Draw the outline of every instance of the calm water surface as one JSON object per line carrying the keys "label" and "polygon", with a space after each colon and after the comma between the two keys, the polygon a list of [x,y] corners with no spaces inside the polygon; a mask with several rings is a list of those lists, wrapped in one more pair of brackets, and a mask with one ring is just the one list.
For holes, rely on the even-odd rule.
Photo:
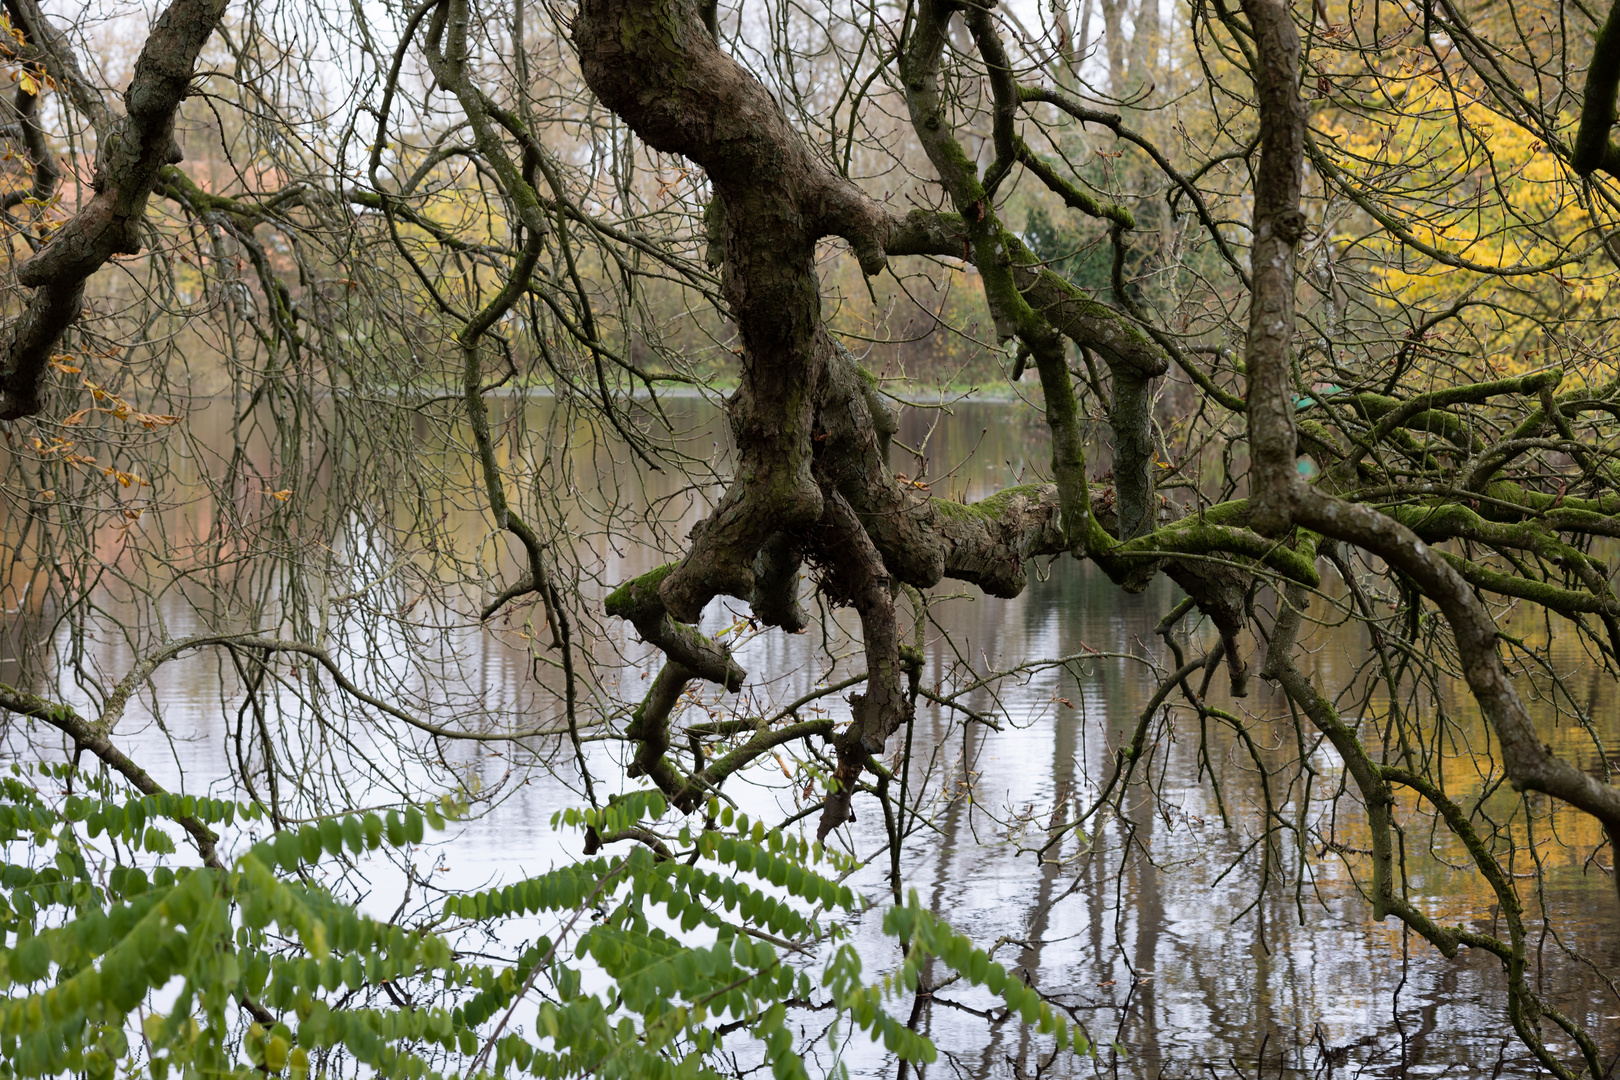
{"label": "calm water surface", "polygon": [[[1151,668],[1133,659],[1095,656],[1014,679],[965,700],[1000,717],[999,733],[924,706],[916,719],[913,785],[926,793],[901,862],[905,887],[983,945],[1005,939],[996,956],[1063,998],[1100,1048],[1097,1057],[1056,1062],[1048,1076],[1538,1076],[1507,1024],[1498,961],[1466,951],[1452,961],[1391,923],[1375,924],[1355,885],[1366,865],[1320,850],[1323,835],[1355,848],[1360,809],[1348,800],[1305,808],[1311,859],[1299,881],[1295,834],[1279,833],[1283,879],[1259,894],[1262,799],[1255,764],[1228,733],[1211,731],[1208,757],[1230,823],[1199,767],[1197,718],[1183,714],[1161,727],[1120,813],[1093,819],[1043,866],[1028,850],[1095,797],[1156,682]],[[1141,596],[1125,595],[1091,567],[1066,560],[1040,569],[1021,598],[999,602],[947,586],[935,591],[925,679],[939,680],[961,663],[982,670],[1100,651],[1160,657],[1153,627],[1179,596],[1163,577]],[[1612,881],[1587,858],[1598,844],[1589,822],[1555,816],[1568,846],[1545,846],[1546,889],[1526,899],[1546,995],[1620,1052],[1620,1005],[1603,981],[1620,973],[1620,921]],[[580,801],[570,766],[515,775],[510,760],[461,748],[461,759],[509,794],[424,857],[445,881],[467,887],[518,879],[566,859],[579,838],[550,831],[552,812]],[[217,661],[200,657],[164,666],[155,681],[161,716],[132,712],[119,731],[125,748],[164,782],[193,791],[216,790],[230,776]],[[973,498],[1023,478],[1046,456],[1043,433],[1019,405],[958,405],[950,416],[909,411],[901,440],[925,450],[936,493]],[[861,668],[845,612],[824,633],[757,636],[738,647],[738,658],[754,677],[740,699],[705,688],[697,708],[753,714]],[[974,1015],[989,999],[949,986],[927,1013],[928,1031],[945,1053],[930,1076],[1010,1076],[1037,1067],[1021,1030]],[[1412,895],[1444,922],[1490,927],[1496,917],[1485,884],[1444,846],[1431,855],[1426,821],[1404,803]],[[472,660],[467,691],[521,710],[533,678],[526,654],[473,627],[455,632]],[[1250,718],[1262,755],[1274,768],[1292,760],[1299,742],[1284,702],[1256,679],[1248,699],[1220,702]],[[772,763],[730,789],[746,809],[780,815],[803,807],[802,794]],[[1365,633],[1353,628],[1313,637],[1314,663],[1329,686],[1366,658]],[[603,582],[623,580],[663,560],[631,539],[596,552]],[[875,803],[858,801],[849,841],[858,853],[878,853],[886,838]],[[600,643],[630,658],[608,677],[630,698],[650,669],[634,639]],[[603,741],[591,746],[592,771],[607,790],[623,789],[624,747]],[[1608,746],[1620,744],[1616,697],[1607,684],[1594,688],[1594,716]],[[1306,735],[1318,797],[1340,784],[1339,762]],[[857,929],[873,973],[896,961],[872,918]],[[851,1044],[848,1059],[856,1073],[893,1075],[881,1053]],[[687,415],[695,440],[723,441],[714,412],[695,404]],[[858,881],[876,903],[888,898],[886,853]],[[379,867],[370,906],[387,911],[397,902],[398,879]],[[1298,785],[1277,787],[1280,815],[1301,819]],[[96,658],[107,672],[127,669],[130,656],[109,643]],[[1548,733],[1571,754],[1587,754],[1572,724]],[[735,621],[718,601],[704,618],[711,634]],[[1455,795],[1479,782],[1459,756]],[[374,745],[381,754],[400,733],[379,728]],[[185,611],[175,609],[170,633],[188,633]],[[838,717],[849,711],[836,695],[820,702]],[[1594,965],[1569,959],[1560,946],[1577,947]],[[1326,593],[1342,588],[1330,570],[1324,573]],[[918,471],[896,450],[896,471]]]}

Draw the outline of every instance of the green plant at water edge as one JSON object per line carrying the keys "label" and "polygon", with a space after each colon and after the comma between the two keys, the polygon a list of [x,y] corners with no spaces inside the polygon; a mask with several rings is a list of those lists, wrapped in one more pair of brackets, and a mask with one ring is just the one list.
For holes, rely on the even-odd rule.
{"label": "green plant at water edge", "polygon": [[[173,1077],[362,1074],[387,1077],[514,1076],[697,1077],[720,1075],[722,1049],[762,1058],[779,1078],[808,1076],[806,1054],[787,1024],[794,1010],[832,1011],[829,1046],[840,1030],[858,1029],[909,1062],[934,1061],[934,1046],[887,1011],[889,1002],[916,991],[922,966],[933,956],[1063,1048],[1087,1045],[1037,993],[912,900],[885,913],[882,929],[904,947],[905,962],[877,985],[866,983],[845,921],[865,905],[838,877],[854,868],[845,858],[711,802],[699,829],[672,815],[657,792],[634,793],[601,810],[559,812],[552,825],[586,829],[589,849],[628,838],[637,842],[623,854],[585,858],[542,875],[481,892],[453,892],[415,924],[391,923],[365,915],[318,882],[323,873],[378,848],[406,849],[446,824],[438,806],[334,817],[274,832],[229,865],[175,865],[171,826],[190,832],[262,822],[259,806],[164,794],[132,798],[108,781],[61,766],[16,766],[0,782],[0,988],[0,1077]],[[465,938],[521,929],[520,919],[546,929],[506,964],[457,951]]]}

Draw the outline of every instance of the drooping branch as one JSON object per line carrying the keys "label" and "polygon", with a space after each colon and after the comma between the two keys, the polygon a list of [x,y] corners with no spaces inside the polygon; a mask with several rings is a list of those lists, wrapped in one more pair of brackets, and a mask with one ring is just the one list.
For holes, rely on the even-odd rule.
{"label": "drooping branch", "polygon": [[631,622],[645,641],[655,646],[692,677],[699,677],[723,686],[734,692],[739,689],[747,675],[731,657],[729,651],[695,629],[671,618],[664,606],[660,586],[678,565],[670,563],[622,585],[609,596],[605,603],[605,613]]}
{"label": "drooping branch", "polygon": [[[860,674],[814,691],[781,709],[774,716],[692,725],[685,730],[694,752],[693,772],[685,772],[668,758],[672,743],[670,724],[688,684],[696,676],[675,662],[665,663],[626,726],[625,735],[636,743],[635,755],[627,771],[630,777],[647,776],[676,807],[689,810],[711,793],[717,791],[729,776],[781,745],[800,739],[831,737],[835,723],[829,716],[805,721],[796,718],[797,710],[814,700],[860,685],[867,677]],[[749,734],[749,738],[705,763],[699,741],[705,737]],[[794,722],[780,727],[776,724],[792,715]]]}
{"label": "drooping branch", "polygon": [[[138,764],[127,756],[111,741],[107,723],[86,719],[70,706],[50,701],[34,694],[0,683],[0,709],[42,721],[59,731],[72,741],[76,750],[88,750],[107,766],[121,775],[137,790],[147,795],[166,794],[165,790]],[[224,869],[216,850],[218,838],[204,823],[192,816],[183,814],[174,817],[191,838],[205,864],[216,869]]]}
{"label": "drooping branch", "polygon": [[[1576,1075],[1554,1057],[1539,1034],[1538,1016],[1553,1015],[1530,984],[1522,904],[1511,882],[1478,833],[1468,813],[1427,778],[1405,769],[1376,763],[1330,703],[1296,667],[1292,655],[1305,593],[1292,593],[1289,607],[1276,624],[1264,674],[1278,682],[1292,701],[1328,739],[1343,760],[1367,810],[1373,874],[1369,894],[1375,920],[1394,915],[1450,958],[1463,946],[1490,952],[1501,960],[1508,979],[1508,1013],[1516,1032],[1544,1066],[1557,1076],[1572,1080]],[[1497,907],[1508,927],[1509,941],[1462,927],[1442,927],[1408,899],[1397,877],[1393,785],[1409,787],[1430,803],[1466,848],[1473,863],[1496,897]],[[1561,1024],[1572,1034],[1594,1075],[1600,1071],[1593,1042],[1577,1025]]]}
{"label": "drooping branch", "polygon": [[719,201],[724,295],[742,341],[743,382],[729,410],[739,452],[736,480],[713,514],[695,530],[690,551],[659,587],[668,612],[678,620],[693,621],[711,597],[723,593],[746,599],[754,592],[754,559],[771,535],[808,527],[821,518],[824,496],[815,473],[817,420],[834,346],[822,322],[814,245],[824,235],[846,237],[867,273],[882,270],[889,218],[860,191],[817,159],[764,87],[718,47],[698,5],[687,0],[593,0],[582,5],[573,29],[585,78],[590,87],[652,147],[688,157],[705,170]]}
{"label": "drooping branch", "polygon": [[[668,715],[693,677],[736,689],[744,676],[726,650],[690,627],[709,599],[722,592],[749,601],[762,622],[794,631],[804,625],[795,578],[801,560],[818,569],[822,590],[859,611],[869,672],[867,690],[854,699],[856,722],[838,741],[838,767],[822,824],[825,831],[844,820],[859,772],[909,714],[892,592],[895,582],[926,589],[946,576],[974,582],[998,597],[1021,592],[1030,557],[1087,551],[1128,588],[1141,589],[1169,559],[1217,621],[1237,685],[1243,669],[1236,642],[1252,565],[1315,585],[1310,558],[1227,521],[1201,520],[1164,528],[1152,483],[1151,380],[1168,370],[1166,351],[1125,316],[1093,300],[1042,264],[997,218],[991,202],[997,181],[1018,163],[1018,93],[989,17],[975,14],[970,27],[995,77],[997,162],[982,179],[954,136],[937,86],[950,5],[925,3],[903,59],[908,107],[957,212],[888,218],[816,161],[761,86],[715,47],[695,5],[678,0],[590,0],[573,29],[590,85],[651,145],[695,160],[714,183],[710,245],[720,248],[726,299],[741,336],[742,381],[728,407],[738,449],[737,478],[693,534],[684,558],[621,587],[608,601],[607,613],[628,619],[669,661],[631,724],[631,737],[640,744],[636,767],[668,790],[691,794],[668,759]],[[827,233],[847,236],[868,272],[886,255],[967,255],[979,269],[1000,337],[1019,341],[1040,372],[1053,444],[1053,485],[1012,488],[970,507],[925,497],[889,474],[885,441],[894,426],[863,374],[822,325],[813,245]],[[1094,516],[1065,337],[1102,357],[1113,373],[1120,403],[1112,418],[1123,471],[1116,474],[1117,504]]]}
{"label": "drooping branch", "polygon": [[882,557],[850,505],[840,494],[831,496],[820,528],[827,534],[823,550],[841,552],[841,557],[827,566],[823,572],[824,588],[855,608],[862,622],[864,652],[869,663],[866,690],[852,701],[855,719],[850,736],[868,753],[880,753],[888,736],[898,729],[910,712],[902,681],[898,627],[894,606],[893,579]]}
{"label": "drooping branch", "polygon": [[1554,796],[1595,816],[1612,836],[1620,835],[1620,788],[1602,782],[1558,757],[1539,736],[1496,650],[1497,632],[1494,621],[1461,574],[1438,552],[1400,522],[1369,508],[1329,498],[1308,487],[1298,493],[1294,519],[1308,528],[1373,552],[1407,577],[1442,610],[1456,640],[1463,674],[1502,746],[1505,767],[1515,790],[1538,790]]}

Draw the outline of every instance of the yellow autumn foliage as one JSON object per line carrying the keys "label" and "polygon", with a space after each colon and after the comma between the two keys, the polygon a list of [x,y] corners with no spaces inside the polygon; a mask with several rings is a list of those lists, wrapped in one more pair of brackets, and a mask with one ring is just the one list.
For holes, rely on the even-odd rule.
{"label": "yellow autumn foliage", "polygon": [[[1458,65],[1440,63],[1425,49],[1394,49],[1339,80],[1322,76],[1312,128],[1318,151],[1349,181],[1353,191],[1378,213],[1347,214],[1334,221],[1331,239],[1337,261],[1356,265],[1377,306],[1389,312],[1440,311],[1465,300],[1476,316],[1468,319],[1470,356],[1448,348],[1447,369],[1475,377],[1507,377],[1559,362],[1569,378],[1595,386],[1613,382],[1617,368],[1596,325],[1616,284],[1616,265],[1602,247],[1606,224],[1597,218],[1582,184],[1555,150],[1458,74]],[[1572,134],[1577,118],[1573,112],[1559,119]]]}

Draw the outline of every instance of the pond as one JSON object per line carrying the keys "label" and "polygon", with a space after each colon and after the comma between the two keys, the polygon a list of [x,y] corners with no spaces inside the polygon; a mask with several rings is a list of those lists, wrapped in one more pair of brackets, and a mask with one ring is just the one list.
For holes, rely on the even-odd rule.
{"label": "pond", "polygon": [[[1045,1075],[1157,1077],[1212,1076],[1511,1077],[1541,1075],[1508,1026],[1500,963],[1468,949],[1450,960],[1394,922],[1374,923],[1365,897],[1360,804],[1333,796],[1343,778],[1340,763],[1310,730],[1296,728],[1284,697],[1256,678],[1246,699],[1232,699],[1218,676],[1210,698],[1249,721],[1251,743],[1200,724],[1187,709],[1153,717],[1149,750],[1120,801],[1070,829],[1107,783],[1167,660],[1154,628],[1179,597],[1162,575],[1141,595],[1126,595],[1092,566],[1063,559],[1037,567],[1022,597],[997,601],[945,582],[929,601],[924,682],[945,692],[973,674],[1032,665],[958,701],[999,729],[926,701],[914,722],[911,785],[917,808],[898,868],[925,904],[1065,1003],[1099,1048],[1096,1057],[1058,1061]],[[1613,1051],[1620,1050],[1620,1003],[1607,980],[1620,971],[1620,906],[1592,823],[1536,802],[1541,881],[1522,880],[1541,991]],[[569,858],[580,838],[551,831],[552,813],[583,800],[571,752],[556,738],[512,750],[451,746],[448,762],[498,794],[479,815],[418,852],[419,867],[437,881],[468,889],[517,879]],[[217,656],[202,651],[164,666],[118,728],[119,744],[163,783],[192,792],[234,792],[238,685]],[[1033,475],[1047,453],[1037,414],[1017,403],[961,402],[948,411],[906,410],[900,440],[928,457],[926,469],[897,449],[894,468],[930,477],[934,494],[971,499]],[[802,635],[750,634],[737,623],[742,604],[716,601],[703,617],[707,633],[733,628],[750,682],[740,696],[702,687],[688,711],[757,715],[862,669],[847,610]],[[435,693],[523,716],[541,707],[522,619],[498,620],[494,631],[426,604],[413,616],[450,642],[457,685]],[[989,998],[946,986],[922,1017],[943,1055],[931,1076],[1032,1076],[1038,1067],[1020,1027],[983,1016]],[[1490,891],[1405,801],[1405,864],[1411,898],[1442,921],[1488,928],[1497,920]],[[651,669],[632,632],[584,626],[599,681],[593,700],[634,699]],[[778,819],[814,805],[788,755],[735,780],[727,790],[745,810]],[[1466,739],[1436,749],[1455,798],[1479,799],[1488,741],[1458,682],[1446,702]],[[587,598],[664,560],[641,536],[584,534]],[[858,797],[846,843],[872,863],[853,880],[875,904],[889,900],[887,836],[876,804]],[[1309,637],[1310,662],[1327,686],[1344,682],[1368,659],[1368,633],[1355,622]],[[675,536],[699,513],[674,478],[641,477],[630,500],[661,507]],[[603,738],[585,745],[599,794],[627,789],[625,744]],[[718,412],[699,401],[672,405],[691,446],[725,442]],[[420,738],[380,718],[346,754],[386,757]],[[386,914],[398,904],[404,877],[388,864],[369,864],[368,907]],[[1588,709],[1608,746],[1620,745],[1616,688],[1593,682]],[[1590,735],[1542,709],[1537,719],[1561,751],[1590,765]],[[127,645],[104,635],[87,643],[92,666],[117,677],[133,660]],[[874,973],[898,961],[871,918],[855,929]],[[163,602],[168,635],[180,637],[205,625],[178,592]],[[847,1059],[858,1075],[894,1074],[881,1052],[851,1044]],[[1312,613],[1330,622],[1345,587],[1328,569]],[[1489,796],[1506,820],[1518,797],[1502,789]],[[814,703],[842,718],[850,706],[836,693]],[[38,752],[13,729],[7,739],[14,756]],[[486,527],[476,506],[461,508],[470,534]],[[623,468],[622,455],[602,452],[603,479]],[[408,677],[384,697],[410,708]],[[354,800],[386,800],[358,779]],[[64,676],[60,694],[82,704],[86,699]],[[1307,799],[1297,763],[1303,756],[1313,788]],[[1574,672],[1585,658],[1554,652]]]}

